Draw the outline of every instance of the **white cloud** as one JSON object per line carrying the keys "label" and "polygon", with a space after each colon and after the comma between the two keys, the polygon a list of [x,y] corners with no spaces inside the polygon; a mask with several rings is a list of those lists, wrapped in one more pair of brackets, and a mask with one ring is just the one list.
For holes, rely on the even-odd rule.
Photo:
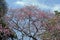
{"label": "white cloud", "polygon": [[60,4],[56,4],[58,5],[54,5],[52,8],[52,12],[53,11],[55,10],[60,11]]}
{"label": "white cloud", "polygon": [[56,4],[53,6],[49,6],[45,4],[39,3],[39,2],[35,0],[31,1],[33,0],[21,0],[23,1],[18,1],[14,2],[14,5],[19,6],[26,6],[33,5],[37,6],[42,9],[44,10],[48,9],[46,10],[51,10],[52,11],[56,10],[60,11],[60,3],[59,5],[57,4]]}
{"label": "white cloud", "polygon": [[50,7],[49,6],[38,2],[34,0],[32,1],[28,0],[30,1],[17,1],[13,3],[18,6],[20,5],[21,6],[26,6],[33,5],[37,6],[42,9],[49,9]]}
{"label": "white cloud", "polygon": [[17,1],[13,3],[16,5],[26,5],[28,3],[24,2]]}
{"label": "white cloud", "polygon": [[50,6],[49,6],[45,4],[39,4],[38,6],[41,8],[46,9],[50,9]]}

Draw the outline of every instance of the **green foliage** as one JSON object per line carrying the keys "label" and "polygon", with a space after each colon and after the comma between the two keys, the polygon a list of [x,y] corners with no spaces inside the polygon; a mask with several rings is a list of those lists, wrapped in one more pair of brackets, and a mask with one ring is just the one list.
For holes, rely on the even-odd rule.
{"label": "green foliage", "polygon": [[5,24],[4,20],[1,19],[0,21],[0,25],[1,23],[3,28],[4,27],[6,26],[6,22]]}
{"label": "green foliage", "polygon": [[17,35],[15,34],[12,36],[16,39],[17,39]]}
{"label": "green foliage", "polygon": [[56,11],[55,10],[55,15],[58,16],[60,16],[60,12]]}
{"label": "green foliage", "polygon": [[60,30],[54,30],[53,36],[56,37],[60,37]]}
{"label": "green foliage", "polygon": [[0,0],[0,18],[4,16],[6,14],[7,10],[7,6],[5,0]]}
{"label": "green foliage", "polygon": [[[42,36],[42,39],[47,40],[47,39],[51,40],[55,40],[54,39],[56,40],[60,39],[60,30],[56,30],[58,29],[54,30],[53,32],[45,31]],[[55,39],[55,38],[56,38],[56,39]]]}
{"label": "green foliage", "polygon": [[47,40],[47,38],[50,40],[60,40],[60,21],[59,23],[60,19],[60,12],[56,11],[55,12],[55,16],[50,19],[49,19],[47,23],[48,23],[47,26],[48,24],[47,28],[48,27],[47,29],[52,29],[50,30],[46,30],[42,35],[42,39]]}
{"label": "green foliage", "polygon": [[48,31],[47,31],[43,33],[42,38],[42,39],[46,39],[49,38],[50,40],[51,36],[51,33]]}
{"label": "green foliage", "polygon": [[54,26],[56,24],[55,19],[50,19],[48,22],[50,26]]}
{"label": "green foliage", "polygon": [[0,5],[0,12],[2,8]]}

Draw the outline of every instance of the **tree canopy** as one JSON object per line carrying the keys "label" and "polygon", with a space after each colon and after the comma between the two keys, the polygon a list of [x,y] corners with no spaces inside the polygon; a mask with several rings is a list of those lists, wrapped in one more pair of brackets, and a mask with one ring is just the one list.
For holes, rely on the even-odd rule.
{"label": "tree canopy", "polygon": [[6,14],[7,10],[7,6],[5,0],[0,0],[0,18]]}
{"label": "tree canopy", "polygon": [[12,38],[17,38],[17,37],[14,31],[10,29],[8,25],[6,23],[4,18],[3,20],[3,16],[7,13],[7,5],[5,1],[6,0],[0,0],[0,40],[9,40],[10,37],[12,40],[14,39]]}

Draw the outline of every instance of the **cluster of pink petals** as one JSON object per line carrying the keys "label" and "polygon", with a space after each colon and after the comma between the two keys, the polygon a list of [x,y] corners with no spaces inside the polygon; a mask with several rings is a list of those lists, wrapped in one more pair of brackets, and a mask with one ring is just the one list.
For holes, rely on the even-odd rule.
{"label": "cluster of pink petals", "polygon": [[12,34],[11,31],[8,27],[3,28],[1,24],[0,25],[0,33],[3,33],[5,37],[6,36],[10,36]]}

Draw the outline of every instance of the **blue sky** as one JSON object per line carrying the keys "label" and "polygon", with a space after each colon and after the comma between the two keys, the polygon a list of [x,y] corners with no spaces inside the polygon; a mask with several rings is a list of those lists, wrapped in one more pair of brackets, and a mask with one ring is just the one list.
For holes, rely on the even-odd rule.
{"label": "blue sky", "polygon": [[56,10],[60,11],[60,0],[6,0],[6,2],[7,2],[9,7],[12,8],[18,8],[28,5],[33,5],[37,6],[42,9],[46,9],[54,11],[55,10]]}

